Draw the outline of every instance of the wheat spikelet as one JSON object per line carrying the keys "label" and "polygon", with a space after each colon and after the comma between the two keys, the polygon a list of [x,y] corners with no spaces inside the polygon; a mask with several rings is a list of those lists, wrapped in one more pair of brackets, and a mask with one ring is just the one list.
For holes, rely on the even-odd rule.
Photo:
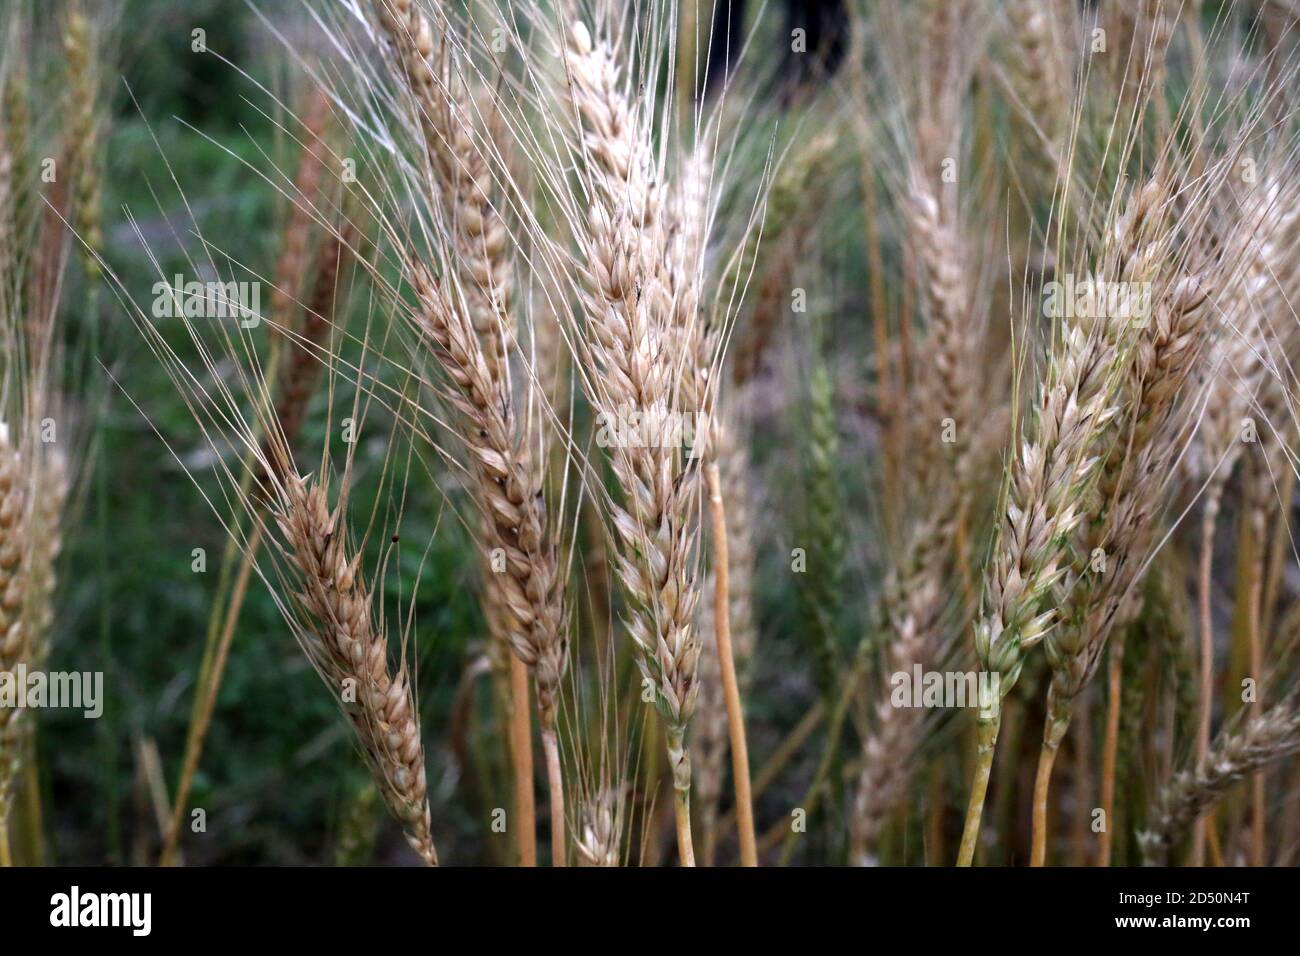
{"label": "wheat spikelet", "polygon": [[1014,0],[1007,9],[1012,21],[1011,34],[1015,45],[1012,60],[1012,74],[1016,91],[1049,152],[1055,154],[1060,143],[1064,126],[1070,118],[1070,77],[1063,26],[1055,3],[1036,0]]}
{"label": "wheat spikelet", "polygon": [[542,437],[526,434],[516,417],[506,361],[513,335],[509,314],[512,268],[506,227],[492,202],[493,179],[482,148],[477,142],[463,79],[454,73],[445,43],[435,50],[434,27],[411,0],[374,0],[380,22],[397,51],[418,110],[425,146],[446,203],[458,281],[452,289],[436,280],[422,264],[412,261],[410,269],[421,307],[419,323],[435,344],[434,355],[453,385],[444,395],[463,416],[462,434],[479,478],[478,505],[485,518],[486,550],[504,552],[506,573],[495,574],[485,589],[485,607],[491,622],[497,622],[517,656],[534,674],[543,729],[553,727],[558,690],[567,664],[567,640],[562,627],[563,586],[558,574],[555,543],[548,530],[540,461],[534,461],[529,447]]}
{"label": "wheat spikelet", "polygon": [[1042,601],[1067,571],[1063,565],[1069,539],[1087,517],[1079,505],[1098,462],[1093,444],[1118,410],[1111,371],[1111,348],[1102,335],[1090,335],[1077,326],[1067,326],[1060,337],[1062,343],[1031,413],[1029,431],[1014,465],[1006,508],[999,531],[999,543],[985,582],[985,607],[975,629],[976,648],[984,666],[1001,677],[1003,695],[1009,691],[1023,665],[1023,652],[1043,640],[1056,611],[1039,612]]}
{"label": "wheat spikelet", "polygon": [[1140,110],[1155,92],[1163,93],[1168,49],[1174,28],[1173,15],[1183,7],[1179,0],[1121,0],[1111,5],[1111,24],[1113,71],[1120,89],[1124,110]]}
{"label": "wheat spikelet", "polygon": [[841,484],[838,472],[839,445],[834,398],[834,386],[825,358],[815,353],[808,377],[809,407],[806,482],[805,529],[809,575],[799,594],[802,610],[807,621],[806,640],[818,689],[829,706],[833,706],[839,650],[839,632],[845,543],[842,523]]}
{"label": "wheat spikelet", "polygon": [[1221,737],[1200,766],[1184,769],[1162,790],[1148,815],[1146,828],[1138,837],[1146,865],[1165,865],[1172,850],[1188,828],[1223,796],[1232,786],[1275,761],[1300,751],[1300,715],[1291,701],[1274,705],[1267,713],[1248,721],[1237,731]]}
{"label": "wheat spikelet", "polygon": [[[824,131],[812,137],[786,160],[776,174],[767,197],[761,226],[747,233],[721,284],[722,294],[729,303],[738,302],[749,283],[757,281],[760,287],[743,333],[737,335],[732,360],[732,379],[739,385],[756,376],[781,311],[774,300],[787,295],[785,276],[798,245],[811,226],[811,215],[817,205],[838,141],[834,132]],[[764,272],[768,273],[767,280],[760,280]]]}
{"label": "wheat spikelet", "polygon": [[[1263,320],[1276,308],[1285,316],[1291,310],[1287,303],[1294,284],[1294,273],[1289,269],[1288,255],[1294,244],[1300,215],[1293,190],[1286,189],[1279,180],[1271,177],[1260,183],[1258,200],[1249,205],[1235,234],[1227,239],[1227,246],[1248,249],[1225,289],[1222,331],[1214,343],[1207,365],[1213,376],[1201,426],[1184,464],[1192,481],[1207,482],[1203,505],[1212,519],[1218,510],[1224,489],[1245,446],[1238,433],[1261,392],[1269,392],[1268,344],[1264,336],[1270,330]],[[1278,324],[1285,334],[1291,320]]]}
{"label": "wheat spikelet", "polygon": [[314,89],[307,95],[300,119],[304,140],[293,182],[293,192],[287,216],[281,229],[279,251],[274,270],[275,280],[270,292],[269,319],[279,329],[290,329],[311,267],[311,246],[315,222],[315,207],[326,171],[325,162],[324,138],[330,115],[329,98],[323,89]]}
{"label": "wheat spikelet", "polygon": [[356,709],[348,713],[391,812],[405,826],[409,843],[428,865],[438,865],[432,837],[423,751],[414,696],[405,666],[393,673],[389,664],[387,639],[376,627],[370,592],[360,572],[361,553],[351,549],[345,523],[345,496],[331,509],[326,488],[317,480],[289,475],[281,487],[275,518],[284,537],[286,558],[297,571],[295,598],[311,623],[302,634],[305,651],[331,690],[341,694],[354,689]]}
{"label": "wheat spikelet", "polygon": [[[1094,485],[1112,424],[1121,411],[1130,328],[1110,317],[1109,309],[1091,310],[1086,314],[1102,316],[1089,332],[1074,322],[1064,321],[1034,403],[1018,456],[1012,464],[1004,512],[998,523],[992,557],[986,570],[981,612],[974,626],[975,651],[984,670],[998,677],[998,700],[980,714],[978,761],[959,860],[965,866],[973,859],[983,801],[1000,723],[1000,699],[1011,691],[1024,664],[1024,652],[1043,640],[1059,617],[1058,609],[1043,604],[1067,576],[1074,538],[1091,516]],[[1132,196],[1108,233],[1101,253],[1099,275],[1106,279],[1145,274],[1149,223],[1162,192],[1149,184]]]}
{"label": "wheat spikelet", "polygon": [[[939,202],[921,171],[914,170],[906,209],[908,224],[925,267],[926,285],[930,305],[927,343],[938,385],[937,389],[927,381],[922,403],[928,406],[931,428],[950,417],[955,422],[957,439],[952,448],[954,479],[960,491],[958,506],[964,512],[967,487],[970,481],[971,435],[977,429],[972,374],[977,342],[972,325],[973,292],[969,283],[965,249],[957,230],[942,218]],[[933,440],[923,436],[922,448],[932,448]]]}
{"label": "wheat spikelet", "polygon": [[[22,264],[28,259],[25,246],[34,221],[30,184],[36,181],[31,151],[31,125],[25,69],[21,59],[4,75],[3,112],[4,153],[9,159],[9,194],[2,209],[10,243],[5,249],[6,258],[11,261],[16,275],[22,275]],[[15,291],[21,295],[21,283]]]}
{"label": "wheat spikelet", "polygon": [[57,582],[56,567],[63,545],[61,528],[69,490],[69,470],[66,456],[56,447],[48,446],[38,458],[32,491],[30,563],[27,617],[32,648],[31,655],[35,667],[42,669],[48,660],[51,646],[51,629],[54,617],[53,598]]}
{"label": "wheat spikelet", "polygon": [[278,371],[275,413],[279,433],[288,446],[292,446],[304,422],[310,400],[314,392],[323,366],[320,353],[325,350],[330,332],[336,322],[339,285],[345,263],[351,259],[353,246],[359,235],[357,227],[349,221],[338,232],[332,232],[323,239],[317,257],[317,268],[300,324],[294,336],[294,347],[286,362]]}
{"label": "wheat spikelet", "polygon": [[[1003,697],[1011,689],[1021,668],[1023,651],[1042,640],[1056,615],[1055,609],[1038,614],[1042,600],[1067,574],[1066,560],[1076,531],[1088,517],[1088,493],[1098,472],[1098,442],[1108,434],[1120,410],[1126,333],[1108,316],[1095,323],[1091,333],[1075,323],[1065,321],[1042,386],[1030,413],[1027,436],[1013,465],[1006,510],[998,529],[998,542],[985,583],[984,608],[975,629],[976,650],[985,667],[1001,676]],[[1102,256],[1102,276],[1113,279],[1143,272],[1133,264],[1140,259],[1144,229],[1161,194],[1157,189],[1145,188],[1134,195],[1113,228]],[[1108,315],[1108,309],[1092,309],[1091,314]]]}
{"label": "wheat spikelet", "polygon": [[591,867],[616,867],[620,865],[622,840],[625,821],[625,801],[617,785],[604,788],[580,801],[578,825],[576,829],[575,845],[578,852],[579,865]]}
{"label": "wheat spikelet", "polygon": [[1198,277],[1184,276],[1155,307],[1149,327],[1138,332],[1133,350],[1133,421],[1126,440],[1113,454],[1119,458],[1127,447],[1133,449],[1132,460],[1105,467],[1098,494],[1106,511],[1096,534],[1085,549],[1088,561],[1099,547],[1107,558],[1106,571],[1073,583],[1065,589],[1072,608],[1064,613],[1076,619],[1053,631],[1044,646],[1054,671],[1049,691],[1049,726],[1046,738],[1051,746],[1058,746],[1068,725],[1073,700],[1094,675],[1109,636],[1130,618],[1141,571],[1145,566],[1154,515],[1160,504],[1159,493],[1178,450],[1174,436],[1160,434],[1212,326],[1206,321],[1208,292]]}
{"label": "wheat spikelet", "polygon": [[379,819],[380,793],[373,782],[367,781],[350,794],[344,808],[335,851],[335,866],[363,866],[368,864],[373,856]]}

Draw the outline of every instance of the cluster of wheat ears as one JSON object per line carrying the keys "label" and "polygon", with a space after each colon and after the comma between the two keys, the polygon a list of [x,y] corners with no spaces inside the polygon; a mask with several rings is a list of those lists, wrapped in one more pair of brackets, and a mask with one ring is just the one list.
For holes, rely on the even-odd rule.
{"label": "cluster of wheat ears", "polygon": [[[1286,1],[850,0],[833,38],[765,6],[729,20],[710,2],[330,0],[283,37],[288,93],[249,82],[293,157],[246,170],[282,207],[277,257],[264,268],[234,261],[191,210],[188,274],[271,289],[255,322],[188,309],[162,320],[105,248],[97,213],[110,23],[73,1],[48,14],[64,46],[60,103],[34,90],[25,14],[11,15],[0,65],[0,670],[46,667],[59,614],[54,571],[67,501],[95,424],[63,374],[60,290],[109,288],[186,404],[209,457],[177,453],[230,536],[173,789],[155,772],[159,862],[181,862],[193,784],[249,586],[264,586],[352,732],[373,781],[350,806],[340,860],[364,857],[372,808],[385,804],[418,857],[538,864],[540,833],[552,865],[837,863],[1288,864],[1300,847],[1300,657],[1300,558],[1291,535],[1300,432],[1292,375],[1300,358],[1300,178],[1296,6]],[[483,624],[447,715],[422,715],[419,651],[441,635],[384,581],[430,547],[399,532],[415,512],[464,539]],[[14,824],[30,857],[41,827],[32,714],[0,704],[0,863]],[[993,693],[918,707],[901,691],[918,673]],[[161,262],[127,210],[145,257]],[[50,442],[42,427],[76,421]]]}

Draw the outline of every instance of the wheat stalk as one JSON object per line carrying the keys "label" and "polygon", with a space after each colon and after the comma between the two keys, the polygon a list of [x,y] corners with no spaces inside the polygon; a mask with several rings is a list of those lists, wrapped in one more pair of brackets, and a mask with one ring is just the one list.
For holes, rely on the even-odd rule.
{"label": "wheat stalk", "polygon": [[[720,471],[720,484],[728,492],[725,515],[728,557],[728,616],[736,669],[743,688],[756,644],[752,593],[755,557],[752,534],[751,483],[745,430],[738,408],[745,394],[741,390],[722,406],[714,451]],[[700,858],[705,866],[713,866],[718,840],[718,804],[724,779],[723,765],[728,746],[728,719],[721,667],[716,648],[716,610],[713,603],[706,601],[701,606],[699,628],[704,645],[699,666],[699,694],[693,729],[694,781],[702,841]],[[716,590],[716,580],[712,568],[703,588],[706,594]]]}

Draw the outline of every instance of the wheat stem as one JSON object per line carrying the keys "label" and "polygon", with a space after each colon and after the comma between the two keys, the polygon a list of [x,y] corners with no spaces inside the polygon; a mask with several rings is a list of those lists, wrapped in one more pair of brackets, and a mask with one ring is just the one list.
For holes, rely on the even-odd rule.
{"label": "wheat stem", "polygon": [[749,761],[743,713],[731,643],[727,528],[719,467],[715,461],[706,467],[714,543],[715,607],[715,633],[728,720],[736,810],[742,866],[757,866]]}
{"label": "wheat stem", "polygon": [[1044,741],[1040,749],[1033,794],[1032,819],[1031,866],[1040,868],[1045,864],[1048,821],[1048,803],[1051,774],[1059,749],[1057,745]]}
{"label": "wheat stem", "polygon": [[509,731],[511,756],[513,765],[515,795],[514,799],[519,867],[535,867],[537,863],[533,757],[531,739],[531,725],[527,666],[513,653],[510,657],[509,677],[511,714]]}
{"label": "wheat stem", "polygon": [[[1200,704],[1195,747],[1197,765],[1202,765],[1208,756],[1213,705],[1214,652],[1211,613],[1211,600],[1213,549],[1218,509],[1218,499],[1216,495],[1207,498],[1201,526],[1201,545],[1198,575],[1198,603],[1200,646],[1199,695]],[[1203,816],[1194,822],[1192,847],[1188,862],[1192,866],[1202,866],[1204,861],[1207,821]]]}
{"label": "wheat stem", "polygon": [[965,867],[972,865],[980,834],[980,827],[1001,721],[1000,702],[995,702],[996,710],[991,717],[979,721],[977,727],[977,745],[976,766],[960,844],[957,865]]}
{"label": "wheat stem", "polygon": [[1108,694],[1105,737],[1103,747],[1103,762],[1100,803],[1104,825],[1099,837],[1097,865],[1105,867],[1110,865],[1113,840],[1114,799],[1122,702],[1123,661],[1125,645],[1124,635],[1121,631],[1111,642],[1108,662],[1107,683]]}
{"label": "wheat stem", "polygon": [[542,729],[541,734],[545,755],[550,797],[551,844],[552,848],[552,866],[561,867],[567,866],[566,824],[564,792],[558,737],[554,727]]}
{"label": "wheat stem", "polygon": [[[690,790],[674,786],[674,816],[678,851],[680,862],[683,867],[695,867],[695,860],[691,833],[690,810]],[[671,755],[672,749],[671,743],[669,749]]]}
{"label": "wheat stem", "polygon": [[159,867],[172,866],[175,860],[192,783],[203,752],[203,742],[210,726],[231,644],[262,537],[262,527],[259,523],[252,528],[247,546],[243,551],[237,577],[228,602],[214,656],[207,677],[200,682],[201,702],[189,734],[171,817],[159,859]]}

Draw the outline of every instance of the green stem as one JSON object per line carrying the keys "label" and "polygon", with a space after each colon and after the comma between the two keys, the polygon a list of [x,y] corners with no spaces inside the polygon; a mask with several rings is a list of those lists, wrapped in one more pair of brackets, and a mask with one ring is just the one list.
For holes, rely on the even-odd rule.
{"label": "green stem", "polygon": [[1000,701],[994,713],[988,717],[981,717],[978,724],[977,762],[965,821],[957,866],[972,866],[978,841],[984,804],[987,793],[1001,720]]}

